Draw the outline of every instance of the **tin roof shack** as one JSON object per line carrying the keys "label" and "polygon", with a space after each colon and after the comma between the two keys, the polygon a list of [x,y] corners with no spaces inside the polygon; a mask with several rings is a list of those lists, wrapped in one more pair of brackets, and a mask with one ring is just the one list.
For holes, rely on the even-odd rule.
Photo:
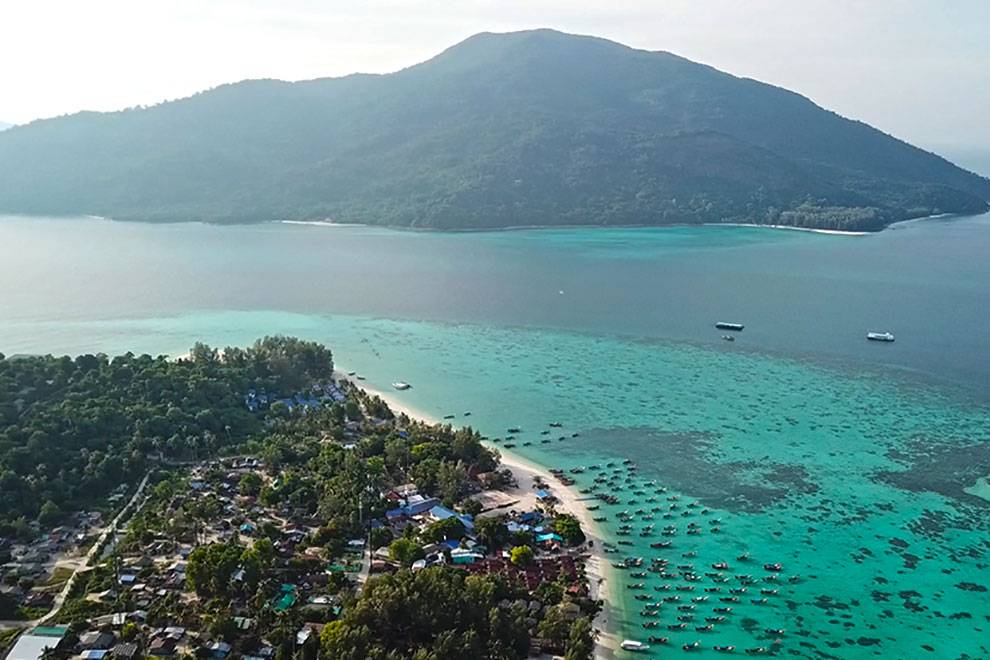
{"label": "tin roof shack", "polygon": [[22,635],[7,656],[7,660],[41,660],[47,649],[60,649],[68,629],[63,626],[54,626],[50,627],[38,627]]}

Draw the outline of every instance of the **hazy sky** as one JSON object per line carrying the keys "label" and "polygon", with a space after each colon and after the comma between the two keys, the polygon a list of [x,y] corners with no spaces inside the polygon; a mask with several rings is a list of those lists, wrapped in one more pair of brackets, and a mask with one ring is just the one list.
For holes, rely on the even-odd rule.
{"label": "hazy sky", "polygon": [[990,0],[599,0],[390,0],[343,2],[333,0],[0,0],[0,120],[19,122],[86,109],[109,110],[175,98],[223,83],[247,78],[272,77],[293,80],[365,72],[388,72],[421,61],[473,33],[543,27],[607,37],[640,48],[670,51],[730,72],[777,84],[809,96],[819,104],[928,148],[990,146]]}

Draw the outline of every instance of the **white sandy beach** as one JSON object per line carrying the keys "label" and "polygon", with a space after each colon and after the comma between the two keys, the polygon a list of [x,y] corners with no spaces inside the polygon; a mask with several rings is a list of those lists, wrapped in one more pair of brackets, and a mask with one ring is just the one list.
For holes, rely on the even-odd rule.
{"label": "white sandy beach", "polygon": [[[773,224],[741,223],[704,223],[710,226],[723,226],[744,227],[763,228],[798,231],[830,235],[853,236],[865,236],[872,232],[861,232],[810,228]],[[919,217],[892,223],[885,228],[886,230],[895,229],[903,226],[928,220],[950,217],[954,215],[950,213],[942,213]]]}
{"label": "white sandy beach", "polygon": [[343,223],[330,220],[281,220],[276,222],[280,224],[327,227],[345,227],[368,226],[355,223]]}
{"label": "white sandy beach", "polygon": [[[603,601],[604,607],[594,622],[594,627],[600,631],[597,641],[595,657],[602,659],[614,659],[621,641],[615,632],[611,623],[615,614],[616,592],[616,573],[608,562],[603,551],[603,535],[600,525],[593,520],[592,513],[574,490],[559,483],[545,468],[494,445],[488,445],[499,452],[502,465],[511,470],[519,485],[512,493],[518,496],[520,508],[535,507],[536,500],[533,482],[538,475],[548,486],[558,501],[557,509],[573,515],[579,520],[587,538],[594,542],[585,568],[593,597]],[[348,380],[357,387],[384,400],[394,412],[431,424],[446,423],[401,402],[391,393],[387,393],[338,372],[334,375],[339,379]]]}
{"label": "white sandy beach", "polygon": [[785,225],[748,223],[705,223],[706,226],[719,226],[760,228],[799,231],[819,234],[849,236],[865,236],[871,232],[862,232],[822,229],[800,227]]}

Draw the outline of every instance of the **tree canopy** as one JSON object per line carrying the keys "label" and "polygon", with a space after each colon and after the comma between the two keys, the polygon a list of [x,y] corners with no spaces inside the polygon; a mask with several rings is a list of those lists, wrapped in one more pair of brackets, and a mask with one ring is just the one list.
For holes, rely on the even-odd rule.
{"label": "tree canopy", "polygon": [[326,625],[321,636],[323,656],[343,660],[392,660],[400,658],[413,658],[417,660],[466,660],[488,658],[495,660],[514,660],[526,657],[529,646],[525,609],[501,608],[499,602],[515,593],[511,587],[495,576],[470,576],[461,571],[438,568],[430,568],[415,572],[405,571],[372,579],[354,604],[347,609],[342,620]]}
{"label": "tree canopy", "polygon": [[199,343],[193,348],[190,359],[177,360],[128,353],[111,359],[105,355],[35,356],[0,359],[0,535],[26,532],[25,522],[38,518],[50,526],[64,513],[88,504],[103,505],[108,495],[122,484],[135,483],[152,465],[219,454],[249,440],[262,429],[261,417],[245,409],[244,396],[249,389],[289,394],[310,383],[331,377],[333,366],[331,352],[318,344],[285,337],[266,337],[247,349],[228,348],[221,352]]}
{"label": "tree canopy", "polygon": [[570,514],[558,514],[554,520],[554,527],[557,533],[567,542],[571,544],[578,544],[583,543],[585,539],[585,535],[581,528],[580,523],[577,518]]}

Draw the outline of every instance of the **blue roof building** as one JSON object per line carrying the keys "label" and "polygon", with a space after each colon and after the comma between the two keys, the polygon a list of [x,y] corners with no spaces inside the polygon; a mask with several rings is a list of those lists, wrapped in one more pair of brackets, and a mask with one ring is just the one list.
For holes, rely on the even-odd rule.
{"label": "blue roof building", "polygon": [[518,516],[519,522],[526,524],[537,523],[542,520],[542,514],[536,511],[529,511],[531,512],[526,512]]}
{"label": "blue roof building", "polygon": [[439,521],[454,517],[458,518],[462,523],[467,531],[471,532],[474,528],[473,518],[471,516],[464,514],[459,514],[445,507],[439,505],[429,509],[429,515]]}
{"label": "blue roof building", "polygon": [[418,515],[426,512],[441,504],[439,499],[431,497],[424,497],[420,495],[414,495],[409,498],[406,505],[403,509],[405,515],[410,516]]}

